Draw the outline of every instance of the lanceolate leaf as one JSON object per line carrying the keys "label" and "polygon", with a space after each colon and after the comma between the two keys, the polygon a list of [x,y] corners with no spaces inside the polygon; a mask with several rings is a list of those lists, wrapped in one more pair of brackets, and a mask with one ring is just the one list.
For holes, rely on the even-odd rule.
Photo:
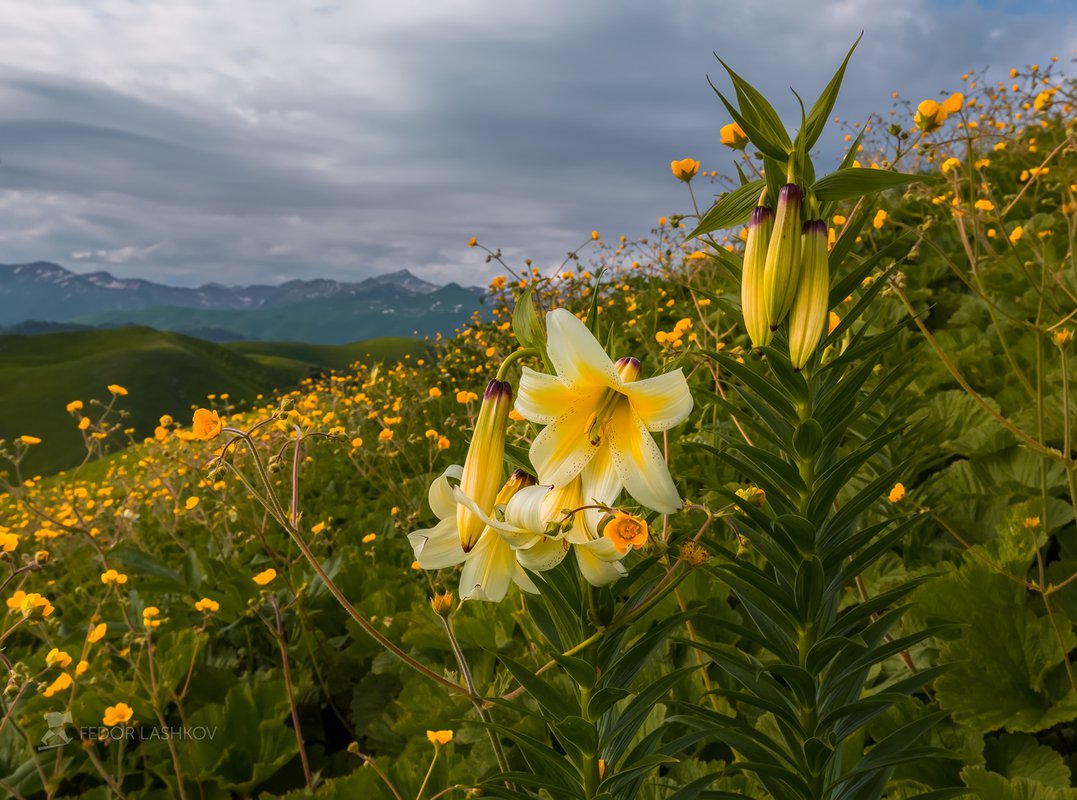
{"label": "lanceolate leaf", "polygon": [[697,226],[686,238],[690,239],[708,233],[741,225],[747,222],[758,201],[765,184],[763,180],[754,180],[731,191],[719,198],[711,208],[703,217]]}
{"label": "lanceolate leaf", "polygon": [[816,181],[811,188],[820,202],[838,201],[858,197],[876,192],[907,185],[914,182],[932,180],[928,176],[895,172],[889,170],[851,167],[836,171]]}

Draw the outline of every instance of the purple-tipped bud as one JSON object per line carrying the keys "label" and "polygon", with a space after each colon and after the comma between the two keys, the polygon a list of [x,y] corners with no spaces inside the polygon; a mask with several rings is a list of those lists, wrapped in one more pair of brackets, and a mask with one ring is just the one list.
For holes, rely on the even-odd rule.
{"label": "purple-tipped bud", "polygon": [[794,301],[789,316],[789,337],[790,357],[792,365],[798,372],[810,360],[816,349],[828,320],[829,299],[828,236],[827,226],[823,220],[810,220],[804,223],[801,248],[802,264],[800,277]]}
{"label": "purple-tipped bud", "polygon": [[630,357],[623,357],[617,360],[615,366],[622,380],[628,382],[637,380],[641,370],[641,363],[638,358]]}
{"label": "purple-tipped bud", "polygon": [[765,265],[768,247],[774,225],[775,214],[771,207],[760,205],[753,210],[749,223],[744,253],[741,293],[742,312],[749,337],[754,347],[763,347],[770,343],[772,333],[768,324],[763,288]]}
{"label": "purple-tipped bud", "polygon": [[787,314],[796,293],[800,267],[799,250],[801,234],[801,212],[802,192],[796,184],[788,183],[780,189],[774,225],[774,231],[768,245],[763,280],[763,289],[768,324],[771,330],[775,330]]}
{"label": "purple-tipped bud", "polygon": [[[512,406],[512,389],[509,383],[493,379],[486,388],[461,476],[460,490],[485,513],[491,514],[502,482],[505,439],[508,416]],[[485,523],[464,504],[458,504],[457,523],[462,548],[466,554],[474,546],[485,527]]]}

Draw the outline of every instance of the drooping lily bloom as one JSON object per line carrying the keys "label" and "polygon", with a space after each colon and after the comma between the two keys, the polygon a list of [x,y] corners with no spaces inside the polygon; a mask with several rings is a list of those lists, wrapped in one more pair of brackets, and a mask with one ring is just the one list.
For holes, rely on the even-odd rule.
{"label": "drooping lily bloom", "polygon": [[[515,583],[526,592],[537,593],[537,588],[521,566],[508,540],[482,522],[483,527],[471,552],[464,553],[457,527],[459,489],[454,490],[450,480],[459,480],[464,472],[460,465],[452,465],[430,485],[428,495],[429,505],[440,521],[432,528],[419,530],[407,534],[419,566],[426,570],[442,569],[464,563],[459,590],[460,600],[476,599],[497,602],[504,598],[511,583]],[[509,502],[517,493],[534,484],[534,477],[517,469],[502,487],[490,509]],[[475,519],[488,519],[488,515],[471,502],[470,506],[479,512]]]}
{"label": "drooping lily bloom", "polygon": [[[545,571],[558,565],[570,548],[574,551],[582,576],[594,586],[605,586],[627,573],[621,562],[631,548],[602,535],[600,528],[604,520],[610,516],[607,510],[621,493],[621,482],[613,466],[608,449],[599,451],[578,476],[560,488],[543,485],[530,486],[516,493],[499,512],[501,519],[487,519],[489,526],[499,531],[502,537],[514,550],[519,563],[530,571]],[[458,501],[468,502],[458,492]]]}
{"label": "drooping lily bloom", "polygon": [[524,367],[515,407],[526,420],[545,425],[530,447],[530,460],[537,473],[539,483],[560,487],[570,483],[600,451],[608,451],[615,473],[628,492],[640,504],[666,514],[677,510],[682,503],[663,456],[649,432],[666,430],[682,422],[692,410],[693,400],[681,369],[638,381],[640,367],[638,359],[626,358],[614,363],[584,324],[566,309],[555,309],[546,315],[548,355],[557,375],[548,375]]}

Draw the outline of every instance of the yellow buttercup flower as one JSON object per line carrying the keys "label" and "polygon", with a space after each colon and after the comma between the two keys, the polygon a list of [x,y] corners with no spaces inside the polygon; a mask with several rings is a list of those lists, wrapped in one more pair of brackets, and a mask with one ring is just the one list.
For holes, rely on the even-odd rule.
{"label": "yellow buttercup flower", "polygon": [[904,485],[900,482],[897,482],[892,488],[889,493],[888,498],[891,503],[896,503],[904,499],[906,492]]}
{"label": "yellow buttercup flower", "polygon": [[947,115],[955,114],[962,109],[964,102],[964,95],[959,92],[955,92],[946,99],[940,106],[942,111]]}
{"label": "yellow buttercup flower", "polygon": [[67,653],[56,648],[52,648],[48,653],[46,657],[46,665],[49,667],[58,667],[65,670],[72,662],[72,657]]}
{"label": "yellow buttercup flower", "polygon": [[449,730],[440,730],[436,731],[432,730],[427,730],[427,737],[431,744],[436,747],[445,745],[452,741],[453,737],[453,731]]}
{"label": "yellow buttercup flower", "polygon": [[115,396],[125,396],[128,394],[128,390],[124,387],[120,385],[116,384],[111,384],[107,386],[108,391]]}
{"label": "yellow buttercup flower", "polygon": [[40,444],[42,440],[38,437],[29,435],[21,435],[18,440],[25,445],[31,446],[33,445]]}
{"label": "yellow buttercup flower", "polygon": [[194,607],[197,611],[206,612],[214,612],[218,611],[220,607],[219,602],[204,597],[195,603]]}
{"label": "yellow buttercup flower", "polygon": [[879,209],[874,218],[872,224],[874,229],[881,229],[884,225],[887,219],[888,215],[886,211],[882,209]]}
{"label": "yellow buttercup flower", "polygon": [[700,164],[697,160],[690,158],[684,158],[684,159],[672,161],[670,165],[673,175],[678,179],[685,182],[689,182],[699,170]]}
{"label": "yellow buttercup flower", "polygon": [[100,623],[92,627],[91,627],[87,636],[87,641],[91,643],[95,643],[104,637],[107,631],[107,627],[106,623]]}
{"label": "yellow buttercup flower", "polygon": [[59,675],[43,692],[44,697],[51,697],[57,693],[67,689],[73,684],[73,679],[69,673],[65,672]]}
{"label": "yellow buttercup flower", "polygon": [[273,568],[269,568],[253,576],[252,580],[260,586],[264,586],[268,584],[276,578],[277,574],[276,570]]}
{"label": "yellow buttercup flower", "polygon": [[100,579],[103,584],[115,583],[119,585],[125,584],[128,580],[128,576],[115,570],[110,568],[100,575]]}
{"label": "yellow buttercup flower", "polygon": [[197,438],[204,440],[209,440],[219,435],[223,428],[223,423],[217,411],[204,408],[198,408],[193,415],[192,427],[193,433]]}
{"label": "yellow buttercup flower", "polygon": [[524,367],[515,409],[528,420],[545,426],[530,446],[530,461],[537,471],[539,483],[562,486],[574,479],[601,449],[609,451],[614,468],[626,489],[639,503],[662,513],[672,513],[682,505],[662,453],[649,433],[666,430],[682,422],[692,410],[693,400],[681,369],[638,381],[640,366],[636,359],[626,358],[614,364],[585,325],[567,310],[554,308],[546,317],[548,335],[547,350],[556,375],[543,374]]}
{"label": "yellow buttercup flower", "polygon": [[914,120],[915,125],[925,133],[930,133],[939,128],[947,116],[947,112],[934,100],[928,99],[921,102],[918,107]]}
{"label": "yellow buttercup flower", "polygon": [[132,718],[134,712],[132,708],[125,703],[120,703],[106,708],[103,718],[103,726],[110,727],[126,723]]}
{"label": "yellow buttercup flower", "polygon": [[720,140],[721,144],[736,150],[743,150],[748,143],[748,138],[738,123],[733,122],[723,126],[720,130]]}

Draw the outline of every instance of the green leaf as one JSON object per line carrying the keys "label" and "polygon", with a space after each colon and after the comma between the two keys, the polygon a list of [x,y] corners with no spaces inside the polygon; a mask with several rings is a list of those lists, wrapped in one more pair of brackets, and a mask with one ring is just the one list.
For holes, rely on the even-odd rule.
{"label": "green leaf", "polygon": [[546,337],[542,322],[535,305],[534,292],[537,284],[531,282],[516,299],[515,306],[512,316],[512,329],[518,341],[522,347],[538,350],[542,355],[543,360],[549,367],[549,362],[546,347]]}
{"label": "green leaf", "polygon": [[930,176],[901,173],[888,170],[853,167],[838,170],[818,180],[811,188],[820,202],[826,202],[850,199],[885,190],[907,185],[914,182],[936,180]]}
{"label": "green leaf", "polygon": [[704,234],[741,225],[747,222],[758,202],[761,193],[766,184],[764,180],[754,180],[723,195],[714,204],[704,215],[697,226],[686,238],[691,239]]}
{"label": "green leaf", "polygon": [[[766,155],[780,162],[784,162],[788,159],[789,146],[781,146],[780,138],[761,121],[750,104],[744,105],[739,109],[732,104],[712,83],[711,86],[735,122],[739,125],[751,142],[755,146]],[[781,129],[784,134],[783,125]]]}
{"label": "green leaf", "polygon": [[510,672],[515,680],[532,696],[543,710],[554,719],[558,720],[568,716],[578,711],[563,692],[548,683],[534,673],[532,669],[526,667],[506,656],[502,655],[500,659]]}
{"label": "green leaf", "polygon": [[1002,727],[1011,732],[1036,732],[1077,718],[1077,698],[1065,672],[1064,657],[1077,643],[1070,620],[1056,618],[1057,629],[1046,615],[1036,615],[1023,586],[971,560],[955,574],[920,591],[916,613],[927,619],[940,619],[965,625],[963,636],[943,644],[941,660],[953,666],[935,685],[940,706],[953,714],[954,719],[984,734]]}
{"label": "green leaf", "polygon": [[802,140],[805,151],[812,149],[828,121],[841,86],[846,68],[853,53],[863,36],[863,31],[849,50],[841,65],[826,87],[813,105],[805,123],[798,133],[798,140]]}
{"label": "green leaf", "polygon": [[109,559],[125,567],[133,574],[139,576],[150,576],[170,585],[173,589],[184,590],[188,589],[188,583],[181,574],[165,566],[153,556],[135,547],[128,545],[120,545],[109,552]]}
{"label": "green leaf", "polygon": [[1033,736],[1026,734],[1003,734],[987,739],[984,753],[985,765],[990,771],[998,773],[1008,778],[1026,778],[1048,786],[1063,787],[1071,787],[1071,777],[1070,770],[1061,754],[1052,748],[1041,745]]}
{"label": "green leaf", "polygon": [[981,800],[1077,800],[1077,789],[1050,786],[1022,777],[1010,778],[988,771],[981,767],[968,766],[962,769],[961,776],[969,788],[975,790]]}

